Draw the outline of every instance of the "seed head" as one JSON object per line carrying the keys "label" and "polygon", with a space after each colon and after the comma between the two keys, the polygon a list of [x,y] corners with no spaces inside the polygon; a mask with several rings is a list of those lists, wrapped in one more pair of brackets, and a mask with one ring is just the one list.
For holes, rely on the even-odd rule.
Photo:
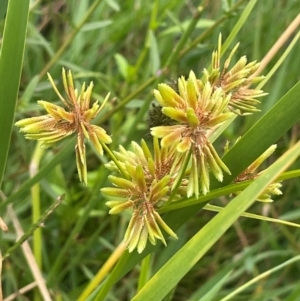
{"label": "seed head", "polygon": [[[111,162],[105,165],[106,167],[121,174],[116,165],[119,164],[124,172],[123,176],[109,176],[109,180],[113,183],[113,187],[101,188],[102,193],[114,199],[107,202],[107,206],[111,208],[109,214],[117,214],[129,208],[133,211],[124,239],[128,245],[129,253],[135,249],[140,253],[144,250],[148,239],[152,244],[156,244],[156,240],[159,239],[166,245],[165,239],[160,229],[164,229],[166,233],[175,238],[178,238],[175,234],[163,220],[156,210],[165,204],[171,192],[171,187],[175,180],[181,165],[181,155],[177,153],[174,146],[166,147],[160,147],[157,138],[154,138],[154,156],[143,139],[140,145],[132,141],[132,151],[127,151],[120,145],[120,152],[113,152],[119,163]],[[178,191],[186,191],[184,189]]]}
{"label": "seed head", "polygon": [[225,61],[222,71],[221,68],[221,54],[222,38],[220,34],[218,44],[218,49],[212,53],[212,71],[210,72],[204,68],[204,82],[210,82],[214,89],[218,88],[222,88],[225,94],[231,93],[231,96],[228,104],[228,108],[235,113],[241,115],[248,115],[260,110],[255,107],[261,102],[257,98],[268,95],[261,90],[249,88],[253,83],[258,83],[264,79],[263,75],[256,77],[252,75],[258,70],[260,64],[255,61],[248,63],[246,56],[242,56],[229,71],[228,69],[232,59],[239,45],[239,43],[234,47],[229,56]]}
{"label": "seed head", "polygon": [[151,128],[151,134],[156,137],[161,138],[161,146],[166,147],[172,145],[176,145],[176,150],[185,157],[191,149],[192,159],[187,190],[187,197],[194,194],[198,197],[201,188],[202,193],[205,194],[209,191],[209,171],[210,169],[218,180],[222,182],[223,176],[222,170],[231,173],[219,157],[213,146],[208,139],[208,133],[217,128],[225,121],[232,117],[233,113],[229,112],[227,108],[231,95],[226,95],[222,88],[214,89],[210,82],[203,83],[201,80],[197,79],[193,71],[191,71],[187,80],[183,77],[178,79],[178,93],[168,85],[164,84],[160,84],[154,92],[155,97],[162,107],[162,113],[177,122],[177,124],[168,126],[159,126]]}
{"label": "seed head", "polygon": [[63,102],[65,108],[43,100],[37,102],[46,110],[48,114],[30,118],[22,119],[14,124],[20,128],[20,132],[25,133],[25,138],[29,139],[43,141],[42,146],[46,148],[50,147],[56,142],[74,133],[77,135],[77,142],[75,147],[77,167],[80,181],[87,185],[86,151],[84,142],[85,138],[91,141],[99,155],[103,155],[103,149],[101,143],[111,143],[111,138],[102,127],[90,123],[99,114],[109,97],[109,93],[100,107],[98,101],[94,102],[90,109],[90,101],[93,85],[92,81],[88,87],[83,83],[80,93],[74,86],[71,70],[67,74],[63,67],[62,74],[63,83],[66,95],[65,99],[58,90],[50,74],[48,72],[48,78],[59,99]]}
{"label": "seed head", "polygon": [[[257,172],[258,167],[274,152],[277,146],[276,144],[272,145],[258,158],[245,170],[234,180],[237,184],[238,183],[249,180],[253,180],[255,179],[265,171]],[[283,192],[279,189],[283,186],[282,185],[281,183],[277,181],[278,182],[271,183],[266,189],[257,199],[258,201],[265,202],[273,202],[272,197],[272,195],[281,195],[282,193]],[[229,143],[228,141],[224,149],[226,154],[229,149]],[[239,137],[235,143],[237,143],[237,142],[240,138]],[[241,192],[237,192],[234,194],[238,194]]]}

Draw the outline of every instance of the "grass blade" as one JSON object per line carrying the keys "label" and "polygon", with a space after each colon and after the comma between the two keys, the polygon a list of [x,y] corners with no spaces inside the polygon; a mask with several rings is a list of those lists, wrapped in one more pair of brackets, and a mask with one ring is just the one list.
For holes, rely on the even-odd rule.
{"label": "grass blade", "polygon": [[1,53],[0,60],[0,76],[1,80],[0,91],[0,127],[1,137],[0,160],[0,189],[2,183],[3,177],[10,141],[15,109],[19,86],[20,79],[23,60],[23,56],[25,45],[25,39],[27,26],[29,7],[29,0],[17,1],[19,0],[9,0],[4,30]]}
{"label": "grass blade", "polygon": [[281,264],[261,274],[250,281],[241,286],[230,294],[221,300],[222,301],[226,301],[231,299],[239,293],[253,284],[268,276],[277,271],[295,262],[300,260],[300,255],[298,255],[289,260],[288,260]]}
{"label": "grass blade", "polygon": [[229,228],[240,216],[256,199],[265,189],[271,183],[290,165],[295,161],[300,154],[300,142],[298,142],[271,166],[256,180],[238,196],[233,200],[217,215],[209,222],[189,241],[153,276],[150,280],[132,300],[134,301],[149,300],[161,300],[200,259],[210,248]]}
{"label": "grass blade", "polygon": [[69,156],[71,151],[74,150],[74,139],[71,140],[65,144],[63,149],[54,157],[55,158],[41,168],[37,174],[31,178],[27,179],[18,189],[15,193],[11,194],[5,201],[0,204],[0,211],[4,208],[10,203],[16,200],[20,197],[26,192],[34,185],[37,183],[47,175],[56,165],[60,163],[68,156]]}
{"label": "grass blade", "polygon": [[[268,112],[240,139],[238,143],[234,145],[222,159],[232,172],[231,176],[225,176],[223,183],[212,181],[212,189],[218,188],[222,185],[227,185],[267,149],[270,145],[274,143],[295,123],[300,119],[300,100],[298,96],[300,93],[300,81],[287,93],[282,97],[272,109]],[[150,253],[155,251],[156,246],[148,245],[142,254],[129,254],[126,252],[121,258],[113,271],[103,286],[99,294],[97,301],[102,300],[100,296],[103,298],[113,284],[146,256]],[[205,204],[203,203],[180,209],[180,215],[177,211],[168,212],[164,217],[165,222],[174,230],[178,229],[181,226],[190,218],[196,214]]]}

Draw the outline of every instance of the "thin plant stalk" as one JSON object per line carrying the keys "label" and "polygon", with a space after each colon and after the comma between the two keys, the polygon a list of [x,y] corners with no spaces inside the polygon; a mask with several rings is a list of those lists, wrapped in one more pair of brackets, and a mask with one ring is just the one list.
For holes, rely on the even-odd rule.
{"label": "thin plant stalk", "polygon": [[[43,214],[36,224],[32,225],[25,234],[18,219],[11,205],[9,205],[7,209],[16,230],[17,235],[19,238],[15,244],[7,250],[2,259],[2,261],[8,257],[14,250],[21,246],[25,257],[28,263],[28,265],[36,282],[44,301],[51,301],[51,298],[46,286],[43,278],[30,247],[30,246],[27,240],[37,228],[38,228],[60,203],[63,198],[59,197],[54,204],[49,207]],[[0,196],[3,201],[7,198],[0,189]]]}
{"label": "thin plant stalk", "polygon": [[[267,216],[260,215],[247,212],[245,212],[241,214],[241,216],[254,219],[271,222],[293,227],[300,228],[300,224],[295,223],[279,219],[267,217]],[[206,204],[203,208],[203,209],[214,212],[220,212],[225,208],[223,207],[217,206],[209,204]]]}
{"label": "thin plant stalk", "polygon": [[[49,216],[60,204],[64,198],[63,196],[59,196],[55,202],[46,210],[45,210],[36,223],[31,225],[29,229],[24,233],[22,231],[22,234],[15,244],[8,249],[3,256],[3,260],[10,256],[10,254],[14,251],[21,245],[33,234],[35,230],[42,226],[44,222]],[[3,195],[1,191],[1,193],[3,199]]]}
{"label": "thin plant stalk", "polygon": [[98,202],[98,198],[92,198],[92,196],[98,194],[100,189],[103,185],[103,179],[106,179],[106,174],[107,174],[106,170],[101,172],[100,169],[99,175],[100,181],[96,181],[97,184],[94,186],[91,192],[86,194],[83,202],[88,204],[84,210],[83,213],[77,220],[72,230],[63,246],[61,247],[60,252],[56,257],[55,261],[54,261],[48,274],[48,281],[49,285],[52,285],[54,280],[58,281],[57,280],[58,269],[62,266],[63,262],[63,257],[70,247],[75,240],[75,238],[81,230],[89,217],[90,212]]}
{"label": "thin plant stalk", "polygon": [[64,52],[67,48],[73,41],[76,36],[80,31],[81,29],[89,19],[97,7],[101,2],[103,0],[97,0],[93,2],[93,3],[90,7],[81,21],[74,29],[72,33],[68,36],[63,44],[51,59],[48,63],[42,70],[39,74],[39,78],[43,78],[46,74],[51,68],[59,59]]}
{"label": "thin plant stalk", "polygon": [[[16,296],[17,297],[20,295],[24,294],[29,291],[36,287],[37,286],[37,282],[35,281],[31,283],[17,290],[19,291],[15,292],[4,299],[2,300],[4,301],[11,301],[16,300]],[[0,299],[1,300],[3,299]]]}
{"label": "thin plant stalk", "polygon": [[[40,192],[40,184],[36,184],[31,188],[32,208],[32,221],[34,225],[39,219],[41,215]],[[30,177],[35,176],[39,169],[40,161],[45,151],[41,146],[40,148],[41,142],[37,142],[30,164]],[[42,235],[41,228],[39,228],[34,232],[33,249],[35,258],[39,267],[42,268]]]}
{"label": "thin plant stalk", "polygon": [[281,264],[259,275],[238,288],[228,295],[220,300],[221,301],[225,301],[230,300],[238,294],[246,289],[255,283],[256,283],[269,276],[273,273],[278,271],[287,266],[296,262],[300,260],[300,255],[298,255],[289,260],[288,260]]}
{"label": "thin plant stalk", "polygon": [[149,47],[148,43],[149,35],[150,30],[154,30],[153,25],[157,23],[157,13],[159,4],[159,0],[155,0],[153,3],[151,14],[151,17],[148,24],[147,36],[146,34],[144,45],[142,50],[139,56],[135,65],[135,71],[137,75],[139,71],[142,65],[142,64],[146,58],[149,51]]}
{"label": "thin plant stalk", "polygon": [[138,286],[137,291],[140,291],[145,284],[146,284],[149,279],[151,270],[151,254],[149,254],[142,260],[141,269],[138,282]]}
{"label": "thin plant stalk", "polygon": [[[282,64],[285,60],[286,58],[292,50],[298,41],[300,37],[300,30],[295,36],[287,48],[281,56],[276,63],[268,73],[265,78],[262,82],[258,84],[257,89],[261,89],[269,80],[277,70]],[[263,70],[260,66],[260,69],[257,71],[261,71]],[[273,55],[276,55],[274,54],[276,53],[272,52]],[[278,40],[277,42],[274,44],[277,44]],[[263,68],[265,66],[264,64]]]}
{"label": "thin plant stalk", "polygon": [[[197,199],[196,197],[192,197],[188,199],[184,199],[180,200],[175,203],[171,204],[167,207],[164,207],[158,210],[159,214],[175,210],[179,210],[179,209],[209,201],[209,200],[218,198],[222,196],[229,195],[235,192],[244,190],[247,187],[254,181],[252,180],[242,182],[233,184],[232,184],[216,189],[212,190],[206,195],[202,195]],[[300,177],[300,169],[297,170],[289,171],[284,173],[280,175],[276,181],[281,181]]]}
{"label": "thin plant stalk", "polygon": [[82,292],[78,298],[77,301],[83,301],[87,300],[87,298],[91,293],[103,280],[107,275],[112,268],[119,259],[126,249],[127,245],[123,242],[122,241],[119,245],[110,256],[99,270],[92,280],[88,285]]}
{"label": "thin plant stalk", "polygon": [[[8,207],[8,212],[13,222],[17,234],[20,238],[15,245],[15,246],[19,246],[21,245],[22,250],[32,274],[33,278],[37,281],[40,294],[45,301],[51,301],[50,293],[49,292],[46,286],[45,281],[39,268],[37,262],[36,262],[28,241],[27,240],[28,237],[26,237],[29,232],[30,236],[34,230],[32,232],[31,230],[26,232],[25,234],[18,219],[15,212],[14,211],[11,204]],[[39,294],[35,294],[35,298],[39,298]],[[31,229],[33,229],[32,226]],[[38,227],[40,226],[39,224]]]}
{"label": "thin plant stalk", "polygon": [[[41,213],[40,187],[40,183],[38,183],[31,187],[32,210],[32,223],[34,224],[40,219]],[[42,230],[39,226],[33,234],[33,252],[38,266],[42,271]],[[44,155],[45,149],[41,148],[41,142],[37,142],[36,146],[31,160],[29,169],[30,177],[34,177],[38,171],[41,158]],[[39,291],[35,289],[34,294],[34,301],[40,301],[41,297]]]}
{"label": "thin plant stalk", "polygon": [[200,43],[207,37],[217,28],[226,20],[227,20],[232,13],[239,8],[239,6],[245,2],[245,0],[240,0],[240,1],[236,3],[228,13],[224,15],[215,22],[212,26],[207,29],[200,35],[191,42],[190,42],[188,46],[181,51],[178,57],[179,58],[180,58],[187,54],[188,52],[197,47],[198,44]]}
{"label": "thin plant stalk", "polygon": [[298,14],[295,18],[289,25],[285,31],[281,34],[279,38],[262,60],[260,66],[256,72],[253,76],[258,76],[256,75],[262,74],[261,73],[276,54],[282,46],[286,44],[292,33],[299,29],[300,21],[300,14]]}
{"label": "thin plant stalk", "polygon": [[[188,28],[187,29],[183,34],[170,55],[168,59],[162,68],[162,72],[156,77],[154,83],[155,87],[164,76],[164,70],[168,70],[173,64],[176,60],[177,59],[184,44],[185,44],[192,33],[197,24],[198,20],[200,19],[203,8],[201,8],[193,17],[189,24]],[[151,93],[145,100],[144,103],[140,109],[132,125],[127,137],[127,141],[130,141],[137,126],[144,116],[148,109],[153,97]]]}
{"label": "thin plant stalk", "polygon": [[250,0],[247,5],[245,9],[243,11],[239,19],[235,25],[230,32],[230,33],[226,40],[222,46],[221,52],[221,56],[222,56],[231,44],[244,24],[248,18],[250,14],[255,6],[257,2],[257,0]]}

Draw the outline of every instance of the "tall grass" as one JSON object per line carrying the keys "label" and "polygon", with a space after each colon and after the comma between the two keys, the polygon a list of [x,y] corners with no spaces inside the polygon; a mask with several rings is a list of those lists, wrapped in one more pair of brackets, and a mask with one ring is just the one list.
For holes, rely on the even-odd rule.
{"label": "tall grass", "polygon": [[[221,150],[227,139],[233,141],[242,135],[242,139],[222,158],[233,174],[225,177],[223,182],[211,181],[211,192],[204,196],[177,201],[160,211],[164,219],[180,238],[176,241],[169,239],[167,248],[159,243],[155,246],[148,245],[142,254],[128,253],[121,242],[131,214],[126,212],[119,216],[110,216],[99,188],[109,186],[107,179],[109,172],[103,165],[111,159],[107,153],[101,157],[94,152],[91,145],[87,145],[88,187],[84,187],[78,180],[74,152],[74,140],[69,138],[42,152],[36,142],[27,140],[13,126],[13,120],[45,114],[35,101],[42,99],[58,104],[58,100],[44,74],[50,72],[61,91],[62,85],[60,74],[62,67],[71,68],[77,85],[83,81],[94,81],[93,98],[102,102],[109,91],[112,97],[95,121],[114,138],[110,150],[117,150],[120,144],[127,148],[132,140],[138,142],[143,138],[150,142],[148,112],[154,99],[152,91],[160,81],[169,83],[193,69],[200,78],[203,68],[210,67],[212,51],[216,48],[219,32],[223,35],[225,57],[237,42],[241,44],[233,60],[246,54],[249,61],[262,60],[275,43],[297,16],[297,5],[296,1],[206,1],[91,1],[87,0],[37,1],[31,3],[27,25],[29,1],[9,0],[7,11],[1,22],[2,34],[0,63],[0,128],[1,132],[0,165],[1,192],[0,215],[9,227],[8,232],[1,232],[2,272],[2,290],[4,299],[17,292],[14,300],[194,300],[299,300],[299,281],[295,275],[299,274],[299,183],[299,144],[300,86],[299,82],[300,48],[296,26],[289,30],[288,35],[262,72],[268,76],[262,87],[268,94],[259,106],[261,112],[242,118],[237,118],[222,128],[218,136],[212,136],[216,148]],[[258,180],[232,185],[232,180],[275,142],[279,146],[264,167],[270,166]],[[276,197],[274,203],[253,203],[264,188],[276,178],[283,180],[283,195]],[[16,241],[22,230],[29,245],[25,248]],[[229,194],[245,189],[239,196],[232,199]],[[245,210],[254,214],[247,218],[242,217]],[[205,209],[217,208],[220,213],[216,214]],[[291,223],[274,223],[280,219]],[[209,202],[219,207],[204,206]]]}

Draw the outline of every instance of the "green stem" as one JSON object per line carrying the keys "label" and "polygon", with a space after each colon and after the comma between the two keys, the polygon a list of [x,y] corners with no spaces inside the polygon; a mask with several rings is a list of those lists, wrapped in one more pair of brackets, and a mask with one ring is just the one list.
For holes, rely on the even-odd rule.
{"label": "green stem", "polygon": [[187,41],[194,29],[197,24],[197,23],[200,18],[201,14],[203,10],[203,7],[199,7],[199,9],[193,17],[187,29],[181,37],[175,48],[173,50],[165,65],[165,68],[169,68],[178,58],[181,50],[186,43]]}
{"label": "green stem", "polygon": [[300,30],[295,36],[285,51],[273,67],[266,76],[264,80],[260,83],[257,85],[256,89],[261,89],[268,81],[273,75],[276,71],[282,64],[285,60],[288,55],[294,47],[296,43],[299,39],[300,35]]}
{"label": "green stem", "polygon": [[237,294],[246,289],[253,284],[258,282],[262,280],[264,278],[269,276],[273,273],[295,262],[300,260],[300,255],[299,255],[279,265],[278,266],[267,271],[254,278],[238,288],[224,298],[221,299],[221,301],[233,300],[232,299],[232,297],[236,296]]}
{"label": "green stem", "polygon": [[151,270],[151,254],[150,254],[146,256],[142,261],[140,274],[138,282],[138,287],[137,291],[140,291],[142,287],[146,284],[149,279]]}
{"label": "green stem", "polygon": [[119,259],[124,252],[127,246],[128,245],[123,242],[121,242],[121,243],[106,261],[103,266],[99,269],[98,273],[97,273],[88,285],[83,291],[78,298],[77,301],[83,301],[87,300],[87,298],[91,293],[101,282]]}
{"label": "green stem", "polygon": [[[32,209],[32,223],[35,224],[39,220],[41,215],[40,200],[40,184],[38,183],[31,187]],[[42,230],[39,226],[33,234],[33,252],[38,266],[42,271]],[[30,164],[29,171],[31,178],[35,176],[39,169],[40,160],[44,153],[46,149],[41,148],[41,142],[37,142]],[[41,301],[41,296],[39,290],[35,288],[34,293],[34,301]]]}
{"label": "green stem", "polygon": [[105,172],[107,175],[107,170],[99,170],[99,177],[101,180],[95,182],[96,184],[91,192],[85,194],[85,198],[82,203],[87,203],[87,207],[84,210],[82,214],[78,219],[65,243],[62,247],[59,254],[57,255],[55,260],[51,267],[51,269],[49,272],[47,281],[50,286],[53,285],[53,281],[58,281],[61,280],[57,278],[58,270],[62,266],[63,262],[63,257],[66,253],[70,247],[75,241],[75,237],[79,234],[85,223],[89,217],[91,211],[99,201],[99,199],[95,197],[91,199],[91,196],[99,194],[99,189],[103,186],[103,179],[106,179]]}
{"label": "green stem", "polygon": [[226,19],[230,18],[230,15],[246,0],[240,0],[240,1],[236,3],[228,13],[217,20],[211,27],[207,29],[200,35],[194,40],[185,48],[180,52],[179,57],[179,58],[184,56],[187,53],[194,48],[202,41],[212,33],[215,29],[219,27],[219,25],[223,23]]}
{"label": "green stem", "polygon": [[163,208],[167,207],[170,205],[174,198],[182,182],[182,180],[184,176],[188,165],[191,157],[192,150],[191,147],[189,151],[186,155],[183,163],[180,170],[180,173],[176,179],[172,188],[172,192],[168,200]]}
{"label": "green stem", "polygon": [[113,153],[105,143],[101,143],[103,148],[104,148],[111,158],[118,168],[122,174],[124,178],[128,179],[130,178],[126,173],[125,171],[119,163],[119,162]]}
{"label": "green stem", "polygon": [[247,5],[245,9],[243,11],[239,19],[235,25],[230,32],[230,33],[225,42],[222,46],[221,52],[221,56],[223,55],[236,36],[237,34],[248,18],[253,9],[256,4],[257,0],[250,0]]}
{"label": "green stem", "polygon": [[144,44],[143,48],[137,60],[137,62],[135,65],[135,72],[137,75],[148,53],[149,49],[149,42],[148,44],[149,38],[149,34],[150,30],[154,30],[153,31],[156,29],[154,24],[156,24],[157,20],[157,13],[159,5],[159,0],[155,0],[152,7],[151,16],[150,20],[148,24],[148,28],[147,33]]}
{"label": "green stem", "polygon": [[[32,208],[32,221],[34,225],[40,218],[41,213],[40,206],[40,184],[36,184],[31,188]],[[45,151],[41,146],[41,142],[37,142],[30,164],[30,177],[33,177],[38,173],[40,161]],[[37,263],[40,268],[42,268],[42,237],[41,228],[39,228],[34,232],[33,249],[35,258]]]}
{"label": "green stem", "polygon": [[[222,187],[217,189],[211,190],[208,194],[199,196],[198,199],[194,197],[187,199],[183,199],[174,203],[157,210],[158,213],[164,213],[169,211],[176,210],[187,207],[192,206],[196,204],[202,203],[225,195],[229,195],[232,193],[243,190],[251,184],[253,180],[249,181],[238,183],[236,183]],[[300,177],[300,169],[289,171],[284,173],[278,177],[277,181],[281,181],[289,179],[294,178]]]}
{"label": "green stem", "polygon": [[58,60],[67,48],[73,41],[75,37],[88,20],[102,0],[97,0],[93,2],[93,3],[90,7],[81,21],[78,26],[76,26],[74,30],[66,39],[64,43],[55,54],[47,64],[42,70],[39,75],[41,79],[48,71]]}
{"label": "green stem", "polygon": [[55,166],[61,162],[70,154],[71,150],[74,150],[74,139],[73,139],[68,143],[66,144],[62,150],[58,153],[56,155],[49,163],[42,168],[40,170],[35,176],[29,179],[24,182],[23,183],[16,192],[9,196],[5,201],[0,204],[0,210],[4,208],[10,203],[16,200],[20,197],[26,192],[35,184],[37,183],[47,175]]}
{"label": "green stem", "polygon": [[[198,9],[200,10],[195,14],[190,23],[187,29],[181,37],[179,41],[162,69],[162,72],[156,77],[152,77],[151,80],[153,79],[155,87],[164,77],[170,67],[175,61],[177,58],[178,60],[179,53],[183,46],[184,45],[194,29],[201,15],[202,10]],[[152,94],[148,94],[150,95],[145,99],[144,103],[135,118],[131,128],[127,136],[127,142],[130,141],[137,127],[137,126],[143,118],[145,114],[148,110],[150,104],[153,98]]]}
{"label": "green stem", "polygon": [[289,171],[282,174],[278,179],[278,181],[283,181],[289,179],[300,177],[300,169],[296,169],[296,170]]}
{"label": "green stem", "polygon": [[[240,215],[243,217],[250,218],[269,222],[276,223],[281,225],[295,227],[300,228],[300,224],[299,224],[276,218],[272,218],[256,214],[250,213],[245,211],[245,212]],[[215,206],[217,205],[206,204],[202,209],[214,212],[220,212],[225,209],[225,207]],[[292,234],[288,231],[289,232],[284,233],[286,237],[290,242],[291,244],[297,248],[297,252],[299,252],[299,247],[297,246],[297,242],[294,238]],[[287,228],[283,228],[281,229],[287,230]]]}

